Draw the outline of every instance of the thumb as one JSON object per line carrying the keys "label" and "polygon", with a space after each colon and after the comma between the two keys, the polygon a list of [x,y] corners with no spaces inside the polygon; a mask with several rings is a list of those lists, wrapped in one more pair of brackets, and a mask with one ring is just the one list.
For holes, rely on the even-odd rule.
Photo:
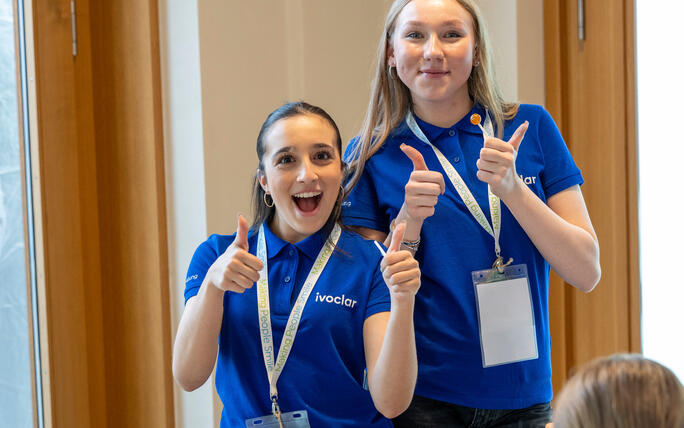
{"label": "thumb", "polygon": [[405,144],[401,144],[400,148],[404,153],[412,162],[415,170],[428,170],[427,166],[422,155],[419,151],[414,148],[410,146]]}
{"label": "thumb", "polygon": [[406,223],[402,221],[402,222],[397,225],[392,233],[392,237],[390,245],[388,249],[387,253],[392,253],[400,250],[401,243],[403,240],[406,227]]}
{"label": "thumb", "polygon": [[248,224],[244,217],[240,213],[238,216],[238,224],[235,241],[236,245],[246,251],[250,250],[247,238],[248,236]]}
{"label": "thumb", "polygon": [[509,142],[517,152],[520,145],[529,126],[529,122],[525,121],[522,125],[519,126],[509,140]]}

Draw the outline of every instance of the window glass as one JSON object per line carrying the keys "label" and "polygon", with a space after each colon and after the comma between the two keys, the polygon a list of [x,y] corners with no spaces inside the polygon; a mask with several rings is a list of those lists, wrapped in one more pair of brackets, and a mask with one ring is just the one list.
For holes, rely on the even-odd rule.
{"label": "window glass", "polygon": [[15,39],[15,28],[13,4],[12,0],[0,0],[0,351],[0,422],[3,426],[20,428],[33,426],[33,408],[31,390],[31,366],[29,340],[27,288],[22,190],[23,176],[21,166],[18,114]]}

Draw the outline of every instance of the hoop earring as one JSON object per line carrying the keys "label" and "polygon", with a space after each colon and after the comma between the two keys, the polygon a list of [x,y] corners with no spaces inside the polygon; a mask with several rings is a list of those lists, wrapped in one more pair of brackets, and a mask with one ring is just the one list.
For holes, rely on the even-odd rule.
{"label": "hoop earring", "polygon": [[[272,197],[270,194],[266,193],[264,193],[263,199],[264,203],[267,207],[271,208],[274,206],[274,202]],[[269,201],[268,203],[267,196],[270,197],[270,204]]]}
{"label": "hoop earring", "polygon": [[393,77],[392,72],[392,68],[393,68],[391,64],[388,64],[388,74],[390,79],[394,78]]}

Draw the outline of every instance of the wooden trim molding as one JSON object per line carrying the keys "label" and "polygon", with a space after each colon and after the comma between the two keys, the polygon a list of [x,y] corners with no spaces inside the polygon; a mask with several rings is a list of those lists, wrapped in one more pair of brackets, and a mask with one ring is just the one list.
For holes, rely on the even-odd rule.
{"label": "wooden trim molding", "polygon": [[45,283],[45,257],[43,233],[43,219],[42,190],[38,144],[38,128],[37,124],[38,112],[38,101],[36,90],[35,44],[34,39],[34,18],[32,1],[24,1],[24,21],[28,99],[28,107],[30,144],[32,200],[34,223],[34,238],[35,252],[39,332],[39,343],[40,349],[42,394],[44,427],[49,428],[53,426],[52,420],[51,381],[49,366],[48,342],[49,332],[47,320],[47,301]]}
{"label": "wooden trim molding", "polygon": [[13,2],[14,43],[16,95],[17,105],[18,146],[20,167],[23,228],[23,236],[28,245],[24,247],[26,297],[27,321],[27,328],[26,333],[28,337],[32,409],[32,416],[33,426],[38,426],[38,412],[43,411],[39,407],[39,401],[37,384],[38,380],[36,374],[36,352],[34,338],[34,323],[32,303],[33,288],[32,284],[31,259],[30,243],[28,206],[27,202],[29,197],[28,186],[25,178],[27,175],[25,146],[30,140],[30,130],[27,136],[23,125],[25,118],[23,107],[30,100],[24,100],[23,87],[24,76],[22,76],[20,37],[20,19],[17,2]]}
{"label": "wooden trim molding", "polygon": [[[561,18],[559,5],[558,1],[546,1],[544,5],[544,15],[545,41],[544,46],[545,68],[545,99],[546,108],[554,118],[559,128],[563,133],[562,85],[561,87],[563,69],[560,52],[561,40]],[[570,324],[567,318],[566,301],[567,285],[552,271],[549,283],[549,320],[551,329],[552,383],[556,391],[556,386],[564,383],[567,370],[567,351],[569,335],[567,329]]]}
{"label": "wooden trim molding", "polygon": [[108,420],[112,426],[173,426],[173,387],[171,371],[171,348],[164,166],[158,16],[157,1],[128,0],[121,2],[91,2],[91,37],[93,46],[94,120],[96,126],[98,185],[100,190],[99,207],[102,226],[100,230],[102,265],[103,322],[106,334],[105,359],[108,399]]}
{"label": "wooden trim molding", "polygon": [[636,40],[635,15],[635,0],[625,2],[624,16],[625,29],[624,33],[625,51],[625,112],[626,110],[625,121],[627,152],[627,200],[629,252],[628,256],[629,266],[629,282],[630,340],[629,349],[633,352],[641,352],[641,289],[639,247],[638,208],[638,163],[637,140],[636,68],[635,44]]}

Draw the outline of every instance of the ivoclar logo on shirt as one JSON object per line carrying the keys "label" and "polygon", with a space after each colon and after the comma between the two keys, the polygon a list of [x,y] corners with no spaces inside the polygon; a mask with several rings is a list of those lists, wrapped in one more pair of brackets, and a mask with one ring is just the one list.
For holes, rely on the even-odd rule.
{"label": "ivoclar logo on shirt", "polygon": [[198,278],[198,274],[193,274],[195,275],[189,276],[187,277],[185,282],[187,283],[188,282],[194,280]]}
{"label": "ivoclar logo on shirt", "polygon": [[523,174],[519,174],[520,178],[522,179],[525,184],[535,184],[536,182],[537,177],[535,176],[523,176]]}
{"label": "ivoclar logo on shirt", "polygon": [[346,307],[350,308],[354,308],[358,302],[352,298],[348,297],[343,294],[340,296],[336,296],[321,294],[317,292],[315,298],[315,302],[329,303]]}

